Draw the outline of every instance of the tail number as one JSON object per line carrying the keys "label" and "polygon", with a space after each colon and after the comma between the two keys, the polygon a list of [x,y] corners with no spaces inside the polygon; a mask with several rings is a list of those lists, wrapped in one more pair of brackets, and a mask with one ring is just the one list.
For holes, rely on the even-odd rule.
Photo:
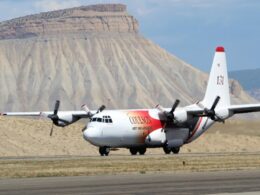
{"label": "tail number", "polygon": [[220,75],[221,76],[217,76],[217,85],[224,85],[224,76]]}

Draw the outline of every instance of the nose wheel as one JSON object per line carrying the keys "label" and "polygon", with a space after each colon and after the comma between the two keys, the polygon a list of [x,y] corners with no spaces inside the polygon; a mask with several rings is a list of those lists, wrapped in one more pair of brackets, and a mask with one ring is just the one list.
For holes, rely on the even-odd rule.
{"label": "nose wheel", "polygon": [[105,146],[99,148],[99,152],[101,156],[108,156],[110,151],[110,148]]}

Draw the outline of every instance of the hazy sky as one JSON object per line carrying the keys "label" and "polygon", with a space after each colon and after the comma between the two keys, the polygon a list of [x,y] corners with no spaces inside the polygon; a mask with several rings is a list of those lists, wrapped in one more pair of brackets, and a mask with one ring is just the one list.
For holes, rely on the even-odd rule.
{"label": "hazy sky", "polygon": [[227,53],[229,70],[249,69],[260,68],[260,0],[165,0],[71,0],[0,0],[0,21],[16,17],[34,13],[58,9],[76,6],[98,3],[113,3],[118,2],[126,4],[130,13],[134,15],[138,20],[140,24],[140,33],[175,55],[187,62],[207,72],[210,70],[215,47],[222,44],[226,49]]}

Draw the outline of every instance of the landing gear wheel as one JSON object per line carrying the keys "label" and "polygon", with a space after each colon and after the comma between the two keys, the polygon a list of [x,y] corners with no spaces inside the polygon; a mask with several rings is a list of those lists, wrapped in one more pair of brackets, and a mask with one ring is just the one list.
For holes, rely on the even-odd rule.
{"label": "landing gear wheel", "polygon": [[131,154],[132,155],[136,155],[138,151],[138,149],[136,148],[130,148],[129,150]]}
{"label": "landing gear wheel", "polygon": [[178,154],[180,150],[180,147],[174,147],[170,150],[175,154]]}
{"label": "landing gear wheel", "polygon": [[110,148],[105,146],[104,147],[100,147],[99,150],[99,152],[101,156],[108,156],[109,152],[110,152]]}
{"label": "landing gear wheel", "polygon": [[166,146],[164,146],[163,149],[165,153],[166,154],[170,154],[171,153],[171,149]]}
{"label": "landing gear wheel", "polygon": [[142,155],[144,155],[146,151],[146,148],[140,148],[139,150],[139,154]]}

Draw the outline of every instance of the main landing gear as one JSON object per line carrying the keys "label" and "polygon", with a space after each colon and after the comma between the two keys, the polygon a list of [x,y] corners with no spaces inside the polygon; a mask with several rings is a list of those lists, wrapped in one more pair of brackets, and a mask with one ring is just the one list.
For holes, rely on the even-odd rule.
{"label": "main landing gear", "polygon": [[129,150],[131,154],[132,155],[136,155],[138,152],[140,155],[144,155],[146,151],[146,148],[144,147],[140,148],[130,148]]}
{"label": "main landing gear", "polygon": [[171,152],[175,154],[178,154],[180,150],[180,147],[176,147],[170,148],[166,146],[164,146],[163,149],[165,153],[166,154],[170,154]]}
{"label": "main landing gear", "polygon": [[101,156],[108,156],[109,152],[110,152],[110,148],[105,146],[99,148],[99,152]]}

